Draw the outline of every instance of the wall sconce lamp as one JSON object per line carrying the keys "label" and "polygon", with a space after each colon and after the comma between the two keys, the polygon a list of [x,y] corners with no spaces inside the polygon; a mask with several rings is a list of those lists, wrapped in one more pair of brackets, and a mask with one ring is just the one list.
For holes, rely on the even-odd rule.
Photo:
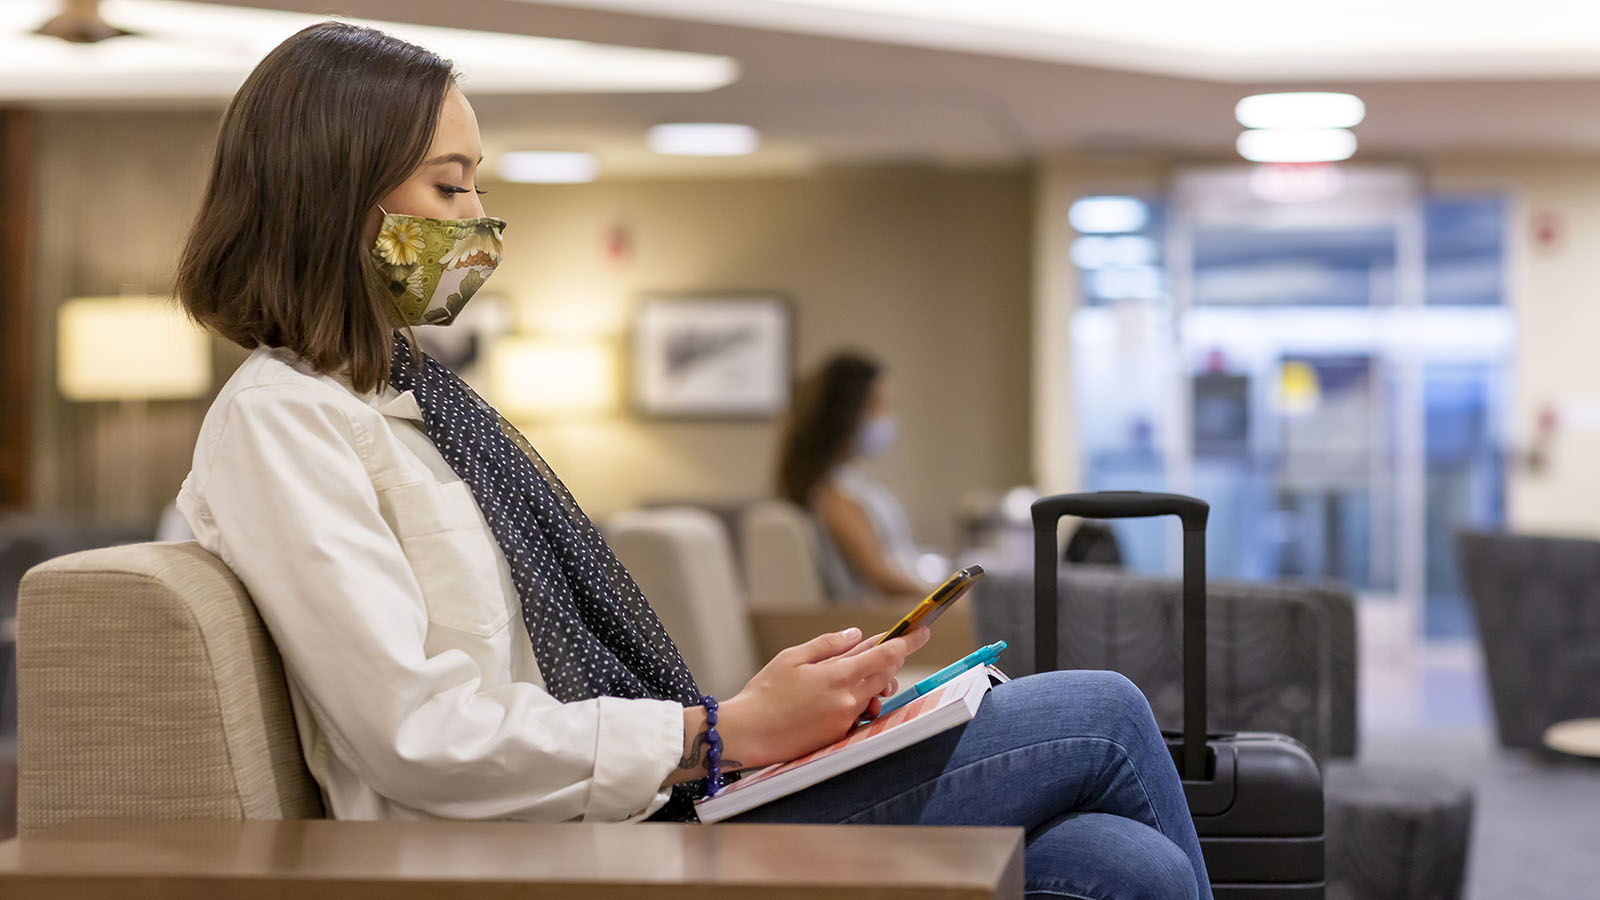
{"label": "wall sconce lamp", "polygon": [[192,398],[204,395],[212,385],[211,344],[208,335],[190,322],[170,298],[157,296],[80,297],[64,302],[58,312],[57,384],[63,396],[72,401],[137,401]]}
{"label": "wall sconce lamp", "polygon": [[506,416],[550,420],[596,417],[615,411],[618,404],[619,380],[616,350],[612,343],[599,337],[557,338],[509,336],[494,340],[489,349],[489,383],[495,404]]}
{"label": "wall sconce lamp", "polygon": [[96,419],[94,432],[83,436],[92,448],[107,443],[116,447],[114,469],[102,471],[97,467],[90,472],[98,509],[120,516],[147,515],[168,498],[167,485],[152,481],[150,417],[146,401],[190,399],[206,395],[213,385],[210,337],[191,322],[168,296],[112,296],[69,299],[59,307],[57,322],[57,384],[62,395],[70,401],[115,403],[116,414],[107,420]]}

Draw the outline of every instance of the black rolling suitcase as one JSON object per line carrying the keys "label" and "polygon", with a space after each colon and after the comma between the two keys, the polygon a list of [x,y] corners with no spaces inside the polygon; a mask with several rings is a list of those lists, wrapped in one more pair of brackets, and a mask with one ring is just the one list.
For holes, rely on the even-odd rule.
{"label": "black rolling suitcase", "polygon": [[1183,526],[1183,732],[1166,736],[1178,768],[1217,900],[1324,900],[1324,833],[1322,780],[1316,762],[1301,744],[1283,735],[1264,733],[1206,734],[1206,619],[1205,530],[1210,508],[1204,501],[1182,495],[1132,492],[1104,492],[1044,497],[1031,506],[1035,538],[1035,672],[1058,669],[1058,565],[1057,522],[1064,516],[1103,519],[1178,516]]}

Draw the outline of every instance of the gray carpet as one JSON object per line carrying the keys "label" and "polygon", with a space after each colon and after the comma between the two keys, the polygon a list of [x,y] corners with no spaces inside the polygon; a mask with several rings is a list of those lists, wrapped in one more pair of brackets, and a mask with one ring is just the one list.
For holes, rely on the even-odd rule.
{"label": "gray carpet", "polygon": [[1499,750],[1485,725],[1400,731],[1374,731],[1363,737],[1360,759],[1429,768],[1461,779],[1475,786],[1476,807],[1466,889],[1467,900],[1600,900],[1600,762]]}

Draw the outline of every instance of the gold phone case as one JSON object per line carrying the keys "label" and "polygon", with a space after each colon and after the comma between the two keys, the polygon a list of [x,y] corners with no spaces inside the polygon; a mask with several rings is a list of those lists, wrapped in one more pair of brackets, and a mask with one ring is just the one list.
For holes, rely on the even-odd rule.
{"label": "gold phone case", "polygon": [[985,574],[981,566],[972,565],[955,573],[925,598],[883,636],[878,644],[898,636],[919,625],[930,625],[952,604],[967,592]]}

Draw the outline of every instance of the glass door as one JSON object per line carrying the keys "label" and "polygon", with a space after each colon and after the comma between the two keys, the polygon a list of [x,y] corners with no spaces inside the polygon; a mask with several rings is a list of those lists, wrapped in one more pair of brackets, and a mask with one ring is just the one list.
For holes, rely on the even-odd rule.
{"label": "glass door", "polygon": [[[1095,239],[1073,254],[1084,275],[1085,302],[1073,317],[1073,356],[1085,485],[1093,489],[1126,487],[1191,492],[1212,502],[1208,564],[1215,576],[1263,580],[1285,577],[1335,578],[1355,588],[1368,603],[1364,617],[1397,637],[1463,638],[1469,625],[1455,578],[1454,529],[1500,522],[1503,473],[1499,452],[1513,323],[1504,305],[1497,198],[1428,198],[1407,169],[1361,167],[1290,169],[1230,167],[1182,171],[1162,198],[1139,198],[1149,211],[1138,235]],[[1132,524],[1118,528],[1132,567],[1147,571],[1175,571],[1178,554],[1169,531]],[[1159,245],[1160,260],[1134,264],[1135,249]]]}
{"label": "glass door", "polygon": [[[1290,198],[1262,180],[1272,169],[1234,168],[1185,171],[1175,179],[1168,256],[1181,371],[1172,413],[1187,420],[1171,430],[1170,479],[1212,499],[1216,570],[1248,578],[1332,577],[1373,598],[1397,602],[1421,596],[1420,515],[1420,431],[1412,413],[1419,390],[1414,371],[1384,336],[1397,324],[1393,313],[1422,305],[1422,259],[1419,182],[1404,170],[1321,167],[1314,170],[1339,181]],[[1239,406],[1242,425],[1227,441],[1215,430],[1216,410],[1224,401]]]}

